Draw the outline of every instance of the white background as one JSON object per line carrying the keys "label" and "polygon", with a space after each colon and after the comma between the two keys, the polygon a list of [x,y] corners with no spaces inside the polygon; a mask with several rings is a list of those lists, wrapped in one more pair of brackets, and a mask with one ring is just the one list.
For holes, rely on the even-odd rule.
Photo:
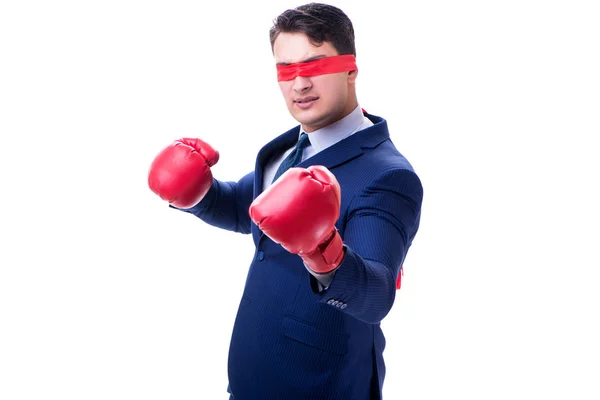
{"label": "white background", "polygon": [[[253,168],[256,153],[263,144],[294,125],[278,90],[268,36],[272,19],[285,9],[303,3],[292,2],[106,1],[4,1],[0,10],[0,399],[226,399],[226,360],[231,330],[253,249],[251,237],[218,230],[189,215],[170,209],[147,188],[147,169],[156,153],[178,136],[198,136],[220,150],[221,160],[212,170],[221,180],[236,180]],[[357,37],[359,102],[368,112],[387,118],[393,140],[421,176],[425,191],[421,229],[408,256],[402,290],[382,327],[387,337],[385,399],[596,399],[600,397],[598,210],[600,107],[600,17],[592,1],[398,1],[336,1],[353,20]]]}

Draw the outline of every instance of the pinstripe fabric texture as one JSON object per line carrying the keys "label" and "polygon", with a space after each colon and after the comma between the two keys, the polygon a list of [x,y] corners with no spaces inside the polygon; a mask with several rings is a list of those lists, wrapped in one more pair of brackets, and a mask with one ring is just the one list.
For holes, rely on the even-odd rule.
{"label": "pinstripe fabric texture", "polygon": [[408,161],[396,148],[390,139],[386,120],[373,115],[365,114],[374,124],[303,161],[297,166],[324,165],[335,175],[341,186],[342,197],[340,217],[336,225],[344,242],[346,254],[328,289],[319,293],[315,279],[308,273],[299,257],[289,253],[265,236],[249,218],[248,209],[252,201],[261,192],[263,169],[267,161],[294,145],[298,137],[299,127],[291,129],[263,147],[258,155],[255,170],[236,182],[224,182],[215,179],[209,192],[199,204],[185,211],[216,227],[251,235],[257,248],[248,273],[231,338],[228,365],[230,390],[236,400],[357,400],[380,399],[385,373],[384,352],[385,340],[380,324],[394,303],[396,278],[419,226],[423,190],[420,180]]}

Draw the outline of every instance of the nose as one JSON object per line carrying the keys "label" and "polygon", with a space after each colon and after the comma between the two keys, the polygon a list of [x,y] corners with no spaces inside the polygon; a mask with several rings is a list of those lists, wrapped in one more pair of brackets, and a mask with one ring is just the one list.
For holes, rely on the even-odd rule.
{"label": "nose", "polygon": [[293,90],[298,93],[302,93],[307,91],[308,90],[312,87],[312,83],[311,80],[307,77],[298,76],[294,79],[293,86]]}

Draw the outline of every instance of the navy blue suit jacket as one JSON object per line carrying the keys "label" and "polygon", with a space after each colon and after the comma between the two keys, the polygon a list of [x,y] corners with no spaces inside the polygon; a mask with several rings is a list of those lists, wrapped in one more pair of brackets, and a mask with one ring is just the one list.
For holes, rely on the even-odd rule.
{"label": "navy blue suit jacket", "polygon": [[341,186],[341,214],[336,226],[345,244],[345,256],[328,289],[322,292],[318,291],[315,278],[308,273],[299,256],[289,253],[262,233],[250,219],[248,210],[251,203],[262,191],[263,171],[268,161],[281,154],[298,141],[299,125],[266,144],[258,154],[254,171],[235,182],[215,181],[203,200],[192,208],[184,210],[219,228],[252,235],[256,248],[248,273],[231,338],[228,365],[230,389],[236,400],[352,400],[380,399],[385,372],[383,356],[385,339],[379,324],[390,310],[395,298],[395,281],[418,228],[423,193],[421,183],[407,159],[399,153],[390,139],[386,121],[374,115],[365,114],[375,125],[356,133],[302,162],[299,166],[324,165],[335,175]]}

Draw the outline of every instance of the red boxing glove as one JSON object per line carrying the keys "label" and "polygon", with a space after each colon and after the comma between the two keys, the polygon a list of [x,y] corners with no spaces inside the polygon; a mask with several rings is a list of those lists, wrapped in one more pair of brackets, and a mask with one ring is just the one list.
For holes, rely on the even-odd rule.
{"label": "red boxing glove", "polygon": [[210,168],[218,162],[219,153],[206,143],[199,139],[182,138],[175,141],[160,152],[153,161],[149,169],[148,182],[150,189],[162,199],[179,208],[190,208],[202,200],[212,185],[213,176]]}
{"label": "red boxing glove", "polygon": [[301,257],[308,268],[318,273],[326,273],[335,269],[342,261],[344,254],[343,243],[335,225],[340,213],[341,191],[335,176],[324,166],[312,166],[307,169],[299,168],[290,168],[272,185],[254,200],[249,209],[250,217],[265,234],[288,251]]}

